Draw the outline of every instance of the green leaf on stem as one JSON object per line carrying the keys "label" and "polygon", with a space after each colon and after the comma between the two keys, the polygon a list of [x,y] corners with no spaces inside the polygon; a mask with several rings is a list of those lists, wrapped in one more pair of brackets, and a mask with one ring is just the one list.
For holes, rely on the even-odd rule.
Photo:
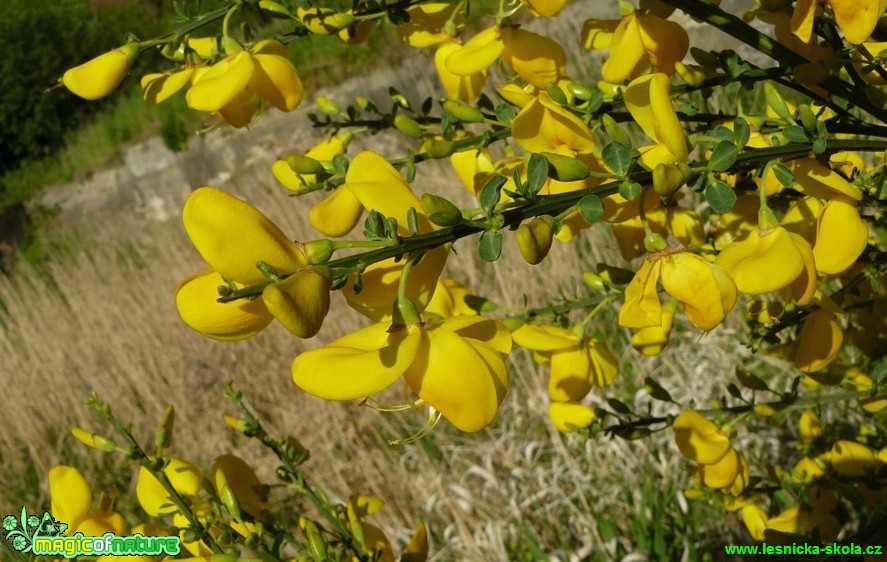
{"label": "green leaf on stem", "polygon": [[508,180],[500,174],[495,174],[489,178],[478,193],[478,199],[483,210],[489,215],[493,212],[500,199],[500,189]]}
{"label": "green leaf on stem", "polygon": [[527,167],[527,171],[526,192],[531,195],[537,194],[541,189],[548,178],[549,167],[548,162],[545,157],[540,154],[535,153],[530,155]]}
{"label": "green leaf on stem", "polygon": [[624,145],[618,142],[612,142],[604,147],[602,153],[602,157],[606,166],[615,174],[620,177],[625,177],[630,168],[631,162],[631,155],[628,148]]}
{"label": "green leaf on stem", "polygon": [[733,207],[737,198],[733,190],[725,183],[719,180],[715,180],[707,185],[705,189],[705,195],[706,199],[713,211],[721,214],[729,212]]}
{"label": "green leaf on stem", "polygon": [[590,224],[597,222],[603,216],[604,210],[603,205],[599,197],[593,194],[589,194],[582,198],[577,204],[577,209],[584,220]]}
{"label": "green leaf on stem", "polygon": [[735,144],[731,141],[724,140],[717,145],[713,151],[709,161],[709,168],[714,171],[721,172],[727,171],[735,162],[738,156],[738,150]]}
{"label": "green leaf on stem", "polygon": [[496,230],[482,232],[478,244],[478,251],[480,258],[487,262],[495,262],[500,257],[503,243],[503,237],[501,232]]}

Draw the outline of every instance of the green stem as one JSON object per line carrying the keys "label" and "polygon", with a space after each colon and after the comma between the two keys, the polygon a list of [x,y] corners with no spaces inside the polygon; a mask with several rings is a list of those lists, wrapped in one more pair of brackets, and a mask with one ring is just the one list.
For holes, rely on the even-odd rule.
{"label": "green stem", "polygon": [[[795,67],[811,62],[801,55],[757,30],[741,19],[726,12],[708,0],[664,0],[664,2],[681,10],[689,15],[713,26],[774,59],[782,66]],[[843,98],[882,122],[887,120],[887,112],[873,105],[862,92],[857,90],[850,84],[834,77],[830,77],[818,84],[835,95]]]}

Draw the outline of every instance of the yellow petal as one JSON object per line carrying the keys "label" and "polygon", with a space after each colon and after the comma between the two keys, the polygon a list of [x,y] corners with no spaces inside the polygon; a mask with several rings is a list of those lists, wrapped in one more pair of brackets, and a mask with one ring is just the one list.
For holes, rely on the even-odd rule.
{"label": "yellow petal", "polygon": [[243,91],[238,94],[217,112],[220,117],[227,123],[233,127],[238,128],[243,128],[249,126],[256,112],[258,100],[257,95],[251,91]]}
{"label": "yellow petal", "polygon": [[250,78],[248,87],[263,97],[272,105],[280,111],[289,112],[297,108],[301,101],[303,93],[302,83],[292,63],[288,57],[274,54],[256,54],[252,57],[255,64],[255,68]]}
{"label": "yellow petal", "polygon": [[791,24],[792,33],[799,39],[805,43],[810,41],[812,36],[814,19],[817,10],[818,0],[798,0],[798,1],[792,13]]}
{"label": "yellow petal", "polygon": [[218,473],[224,474],[224,479],[232,489],[242,510],[251,515],[258,518],[262,512],[268,508],[270,504],[258,493],[261,483],[252,467],[241,458],[230,453],[216,458],[210,472],[210,479],[215,485],[218,493],[222,480]]}
{"label": "yellow petal", "polygon": [[672,330],[675,311],[674,301],[668,301],[673,305],[668,307],[668,303],[663,307],[662,322],[661,326],[652,326],[640,329],[633,334],[631,338],[631,345],[642,354],[646,356],[655,356],[660,354],[668,342],[671,330]]}
{"label": "yellow petal", "polygon": [[754,540],[759,541],[764,540],[764,532],[767,527],[767,515],[761,508],[755,505],[747,505],[742,508],[741,516],[744,523],[750,534]]}
{"label": "yellow petal", "polygon": [[448,98],[468,103],[475,101],[480,95],[486,81],[487,71],[485,67],[477,72],[465,75],[452,72],[448,67],[446,63],[450,56],[459,51],[462,47],[459,43],[453,41],[442,44],[435,52],[434,62],[437,72]]}
{"label": "yellow petal", "polygon": [[295,272],[306,264],[305,257],[274,223],[252,205],[213,187],[202,187],[191,193],[185,203],[182,214],[185,229],[200,254],[223,277],[247,285],[261,283],[266,279],[256,267],[257,261],[265,261],[280,274]]}
{"label": "yellow petal", "polygon": [[643,64],[645,52],[639,24],[636,13],[632,13],[623,19],[615,30],[611,41],[609,57],[601,69],[603,80],[615,84],[619,84],[634,74],[636,69]]}
{"label": "yellow petal", "polygon": [[469,305],[469,299],[475,296],[468,287],[450,278],[441,278],[438,282],[434,295],[425,310],[426,314],[435,314],[443,318],[466,315],[476,315],[477,311]]}
{"label": "yellow petal", "polygon": [[595,145],[591,132],[582,120],[555,103],[544,93],[540,93],[538,97],[523,107],[512,123],[512,134],[516,143],[528,152],[555,152],[561,147],[567,147],[575,153],[590,153],[594,151]]}
{"label": "yellow petal", "polygon": [[796,506],[783,511],[778,515],[767,520],[767,528],[788,533],[798,533],[801,529],[801,524],[799,516],[799,510]]}
{"label": "yellow petal", "polygon": [[292,374],[295,384],[310,394],[330,400],[350,400],[367,397],[385,388],[397,380],[415,358],[421,339],[419,330],[401,329],[388,333],[390,323],[379,323],[357,331],[324,347],[304,352],[297,356],[292,365]]}
{"label": "yellow petal", "polygon": [[73,534],[74,529],[89,512],[92,501],[92,493],[89,485],[81,473],[74,467],[59,465],[50,469],[48,476],[52,516],[58,521],[69,524],[67,534]]}
{"label": "yellow petal", "polygon": [[186,100],[190,108],[200,111],[211,112],[218,112],[230,102],[234,100],[247,86],[254,71],[255,66],[252,55],[244,50],[222,60],[201,74],[195,76],[195,83],[189,90],[186,96]]}
{"label": "yellow petal", "polygon": [[706,464],[701,467],[701,471],[703,483],[708,487],[718,489],[725,488],[731,485],[738,475],[741,468],[740,460],[740,456],[732,447],[721,460],[712,464]]}
{"label": "yellow petal", "polygon": [[[401,40],[413,47],[421,48],[436,45],[450,40],[451,36],[445,31],[445,25],[451,17],[457,6],[453,4],[441,3],[427,3],[429,4],[412,5],[405,11],[409,16],[409,21],[397,26],[397,32]],[[464,25],[464,18],[461,13],[455,19],[456,27]]]}
{"label": "yellow petal", "polygon": [[674,157],[674,161],[686,161],[688,156],[686,139],[683,129],[672,104],[670,97],[670,78],[662,72],[643,76],[631,82],[626,89],[624,94],[626,106],[634,119],[641,127],[645,133],[657,142],[665,146]]}
{"label": "yellow petal", "polygon": [[795,366],[805,372],[815,372],[825,367],[835,359],[843,342],[843,334],[836,320],[835,314],[823,309],[818,309],[808,315],[803,324],[798,339],[798,347],[794,359]]}
{"label": "yellow petal", "polygon": [[827,0],[833,11],[836,21],[847,41],[853,44],[863,43],[873,32],[884,10],[884,4],[876,0]]}
{"label": "yellow petal", "polygon": [[662,309],[658,294],[657,285],[661,268],[661,260],[650,261],[645,260],[625,290],[625,301],[618,314],[618,322],[620,326],[631,328],[642,328],[662,325]]}
{"label": "yellow petal", "polygon": [[161,103],[180,90],[190,81],[194,74],[194,67],[186,67],[174,73],[162,73],[148,74],[142,78],[141,83],[144,99],[148,104],[157,104]]}
{"label": "yellow petal", "polygon": [[803,158],[787,162],[788,167],[793,171],[795,183],[794,187],[806,195],[821,199],[831,199],[838,195],[843,195],[859,202],[862,198],[861,191],[850,183],[839,174],[813,158]]}
{"label": "yellow petal", "polygon": [[224,341],[233,341],[252,337],[266,327],[273,318],[264,303],[261,297],[253,299],[240,299],[227,303],[218,303],[218,287],[226,284],[223,278],[214,270],[210,269],[190,276],[181,281],[175,291],[176,307],[181,318],[186,325],[208,337]]}
{"label": "yellow petal", "polygon": [[265,288],[263,294],[263,299],[269,311],[288,331],[300,338],[311,338],[319,331],[330,306],[330,282],[325,276],[313,270],[305,269]]}
{"label": "yellow petal", "polygon": [[83,64],[66,71],[62,79],[65,86],[73,93],[84,99],[95,100],[106,96],[116,89],[128,70],[139,49],[138,43],[130,43],[101,55]]}
{"label": "yellow petal", "polygon": [[352,231],[359,222],[364,208],[361,203],[347,187],[343,185],[336,188],[322,200],[312,206],[308,214],[309,222],[317,230],[328,237],[340,237]]}
{"label": "yellow petal", "polygon": [[[490,357],[483,357],[463,338],[453,332],[433,329],[422,332],[423,340],[412,363],[404,374],[406,381],[417,395],[438,411],[458,429],[468,432],[480,431],[495,419],[499,403],[496,376],[487,364]],[[504,366],[502,358],[496,355],[496,360]],[[451,369],[454,364],[459,365],[459,369]]]}
{"label": "yellow petal", "polygon": [[508,29],[508,33],[503,29],[503,38],[505,47],[501,54],[502,60],[506,62],[523,80],[537,88],[543,89],[549,83],[557,83],[566,66],[566,55],[562,47],[551,38],[521,29]]}
{"label": "yellow petal", "polygon": [[512,337],[515,343],[527,349],[539,351],[552,351],[565,349],[579,346],[580,338],[570,331],[556,326],[525,324],[512,333]]}
{"label": "yellow petal", "polygon": [[615,31],[620,24],[620,20],[607,20],[589,19],[584,22],[580,35],[580,40],[583,48],[590,50],[609,49],[611,46]]}
{"label": "yellow petal", "polygon": [[551,370],[549,378],[548,391],[551,400],[561,402],[578,401],[584,398],[592,388],[588,378],[591,367],[589,354],[583,346],[555,351],[551,356]]}
{"label": "yellow petal", "polygon": [[796,246],[788,231],[781,227],[764,231],[755,228],[745,239],[731,243],[723,249],[714,262],[724,269],[734,280],[739,291],[748,294],[760,294],[776,291],[787,286],[804,271],[805,263],[802,255]]}
{"label": "yellow petal", "polygon": [[817,223],[816,244],[812,247],[817,271],[822,274],[829,275],[842,273],[853,265],[865,249],[869,237],[867,225],[861,220],[855,202],[840,197],[826,203],[820,214]]}
{"label": "yellow petal", "polygon": [[692,410],[688,410],[677,417],[673,424],[676,442],[681,453],[687,458],[701,464],[714,464],[721,460],[731,448],[728,437],[722,432],[720,428],[697,412]]}
{"label": "yellow petal", "polygon": [[534,16],[539,17],[554,17],[561,11],[566,4],[566,0],[522,0],[523,3]]}
{"label": "yellow petal", "polygon": [[462,315],[445,319],[437,328],[438,330],[454,332],[461,337],[476,340],[503,355],[509,354],[512,348],[512,335],[503,323],[480,316],[475,315],[469,316]]}
{"label": "yellow petal", "polygon": [[862,444],[851,441],[842,440],[836,442],[831,449],[829,459],[833,469],[840,475],[858,477],[874,472],[880,467],[882,463],[878,458],[874,451]]}
{"label": "yellow petal", "polygon": [[592,424],[596,419],[596,414],[592,408],[584,404],[557,402],[551,402],[549,405],[548,414],[557,429],[564,433],[572,431],[576,428],[583,428]]}
{"label": "yellow petal", "polygon": [[106,533],[123,534],[126,526],[123,516],[115,512],[104,512],[106,513],[93,514],[89,515],[74,528],[74,532],[81,533],[86,536],[100,537]]}
{"label": "yellow petal", "polygon": [[682,26],[675,22],[666,20],[654,15],[646,14],[639,14],[638,19],[639,29],[646,56],[648,57],[655,71],[671,75],[675,73],[675,63],[681,61],[687,53],[689,46],[689,39],[687,33]]}
{"label": "yellow petal", "polygon": [[505,47],[500,34],[500,27],[492,26],[479,32],[458,49],[451,53],[446,59],[445,65],[448,71],[459,76],[469,76],[483,71],[499,58]]}
{"label": "yellow petal", "polygon": [[684,306],[688,316],[694,325],[705,331],[712,330],[722,322],[727,312],[731,310],[736,300],[736,286],[725,271],[719,266],[710,263],[700,256],[693,254],[683,252],[669,255],[661,259],[662,263],[660,280],[664,289]]}
{"label": "yellow petal", "polygon": [[[136,489],[136,494],[140,504],[147,514],[154,517],[179,511],[172,502],[167,491],[151,472],[140,466]],[[163,471],[177,492],[185,497],[196,496],[200,489],[202,478],[198,469],[189,462],[173,457]]]}
{"label": "yellow petal", "polygon": [[[371,151],[363,151],[355,156],[351,162],[345,179],[347,187],[366,209],[378,211],[387,217],[394,217],[406,234],[407,214],[411,207],[421,212],[422,205],[398,171],[383,156]],[[424,214],[419,213],[419,232],[429,232],[432,228]]]}
{"label": "yellow petal", "polygon": [[608,386],[614,381],[618,370],[618,362],[605,342],[593,338],[587,341],[586,349],[590,360],[590,368],[588,373],[589,381],[592,385],[601,388]]}
{"label": "yellow petal", "polygon": [[811,302],[817,290],[817,270],[818,264],[816,263],[813,250],[807,240],[791,232],[790,236],[796,248],[802,257],[804,264],[804,268],[800,275],[788,286],[788,293],[797,304],[804,306]]}

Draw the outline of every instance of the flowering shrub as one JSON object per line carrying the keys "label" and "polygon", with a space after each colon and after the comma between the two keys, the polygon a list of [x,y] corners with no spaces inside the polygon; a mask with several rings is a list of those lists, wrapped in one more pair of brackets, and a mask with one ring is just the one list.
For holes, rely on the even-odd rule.
{"label": "flowering shrub", "polygon": [[[887,288],[884,229],[887,71],[879,24],[884,2],[764,0],[746,14],[730,14],[709,1],[675,0],[619,1],[620,20],[587,20],[578,39],[586,49],[609,51],[596,84],[576,82],[559,40],[522,28],[528,18],[559,18],[564,1],[501,3],[492,26],[469,33],[470,2],[355,3],[347,8],[299,2],[241,0],[191,19],[182,28],[156,39],[131,42],[67,72],[62,81],[75,94],[92,99],[109,94],[123,78],[133,58],[160,54],[174,65],[141,78],[146,102],[160,103],[184,88],[188,106],[235,127],[246,127],[269,108],[292,112],[303,99],[302,83],[282,44],[313,34],[358,44],[382,23],[394,24],[403,43],[431,50],[442,90],[417,108],[392,88],[390,111],[359,98],[345,109],[321,97],[312,123],[331,135],[317,146],[273,163],[273,176],[294,195],[316,198],[307,219],[323,238],[294,242],[250,203],[210,186],[193,190],[182,211],[185,230],[210,268],[183,279],[174,296],[184,323],[210,338],[230,341],[251,338],[275,319],[296,337],[309,339],[322,330],[333,291],[369,320],[367,326],[293,358],[292,377],[296,387],[326,400],[360,400],[381,410],[424,410],[425,428],[402,441],[418,439],[443,419],[461,431],[476,433],[495,421],[509,388],[508,358],[514,343],[531,351],[537,363],[549,363],[550,419],[559,430],[594,438],[605,433],[633,440],[669,429],[695,480],[686,496],[722,502],[725,510],[737,512],[755,541],[783,534],[804,535],[808,541],[870,540],[884,524],[887,492],[887,436],[880,412],[887,404]],[[282,480],[306,493],[327,520],[298,519],[302,537],[272,521],[281,514],[245,461],[223,454],[207,477],[214,486],[207,497],[197,467],[165,454],[163,444],[150,456],[131,443],[124,449],[142,465],[136,493],[147,515],[163,517],[195,557],[247,549],[262,556],[285,557],[289,546],[307,559],[391,559],[391,544],[363,518],[379,508],[379,499],[357,497],[335,506],[303,481],[296,446],[267,436],[251,414],[231,425],[268,445],[283,461]],[[795,374],[786,388],[742,369],[723,377],[730,394],[704,409],[647,378],[645,389],[669,411],[659,417],[611,400],[609,409],[589,406],[587,395],[619,382],[617,357],[600,326],[613,318],[640,354],[660,355],[676,328],[708,333],[734,318],[746,322],[745,342],[754,350],[783,357]],[[508,315],[464,285],[440,276],[458,241],[472,237],[484,262],[500,260],[504,243],[515,243],[528,264],[543,264],[553,244],[570,244],[588,228],[612,229],[624,261],[581,271],[588,293]],[[774,62],[758,67],[730,51],[691,49],[687,33],[672,17],[676,9],[767,55]],[[737,435],[796,422],[799,456],[749,462]],[[463,209],[440,194],[415,195],[410,184],[421,181],[424,161],[447,159],[478,204]],[[407,155],[348,152],[354,136],[393,128],[414,145]],[[735,83],[761,96],[761,105],[742,95],[715,114],[705,98]],[[269,38],[248,25],[256,11],[282,19],[287,30]],[[121,524],[110,512],[77,513],[69,516],[79,524]],[[400,559],[423,560],[427,550],[422,525]],[[392,386],[403,387],[403,403],[385,406],[372,395]],[[851,413],[840,427],[823,427],[824,412],[840,407]],[[49,481],[83,480],[70,470],[54,469]],[[99,448],[120,449],[87,433],[81,440]],[[201,36],[202,30],[220,19],[221,33]],[[364,218],[363,234],[347,237]]]}

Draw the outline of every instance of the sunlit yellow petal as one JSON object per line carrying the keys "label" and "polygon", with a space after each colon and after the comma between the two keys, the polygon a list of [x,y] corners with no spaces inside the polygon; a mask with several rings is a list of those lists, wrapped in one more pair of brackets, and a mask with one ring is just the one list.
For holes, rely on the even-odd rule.
{"label": "sunlit yellow petal", "polygon": [[73,93],[84,99],[93,100],[102,98],[113,92],[122,80],[139,49],[138,43],[130,43],[101,55],[83,64],[68,70],[64,73],[62,80],[65,86]]}
{"label": "sunlit yellow petal", "polygon": [[314,270],[306,269],[297,272],[285,279],[264,288],[263,299],[268,310],[288,331],[300,338],[309,338],[314,336],[320,329],[329,309],[330,301],[330,282],[325,276]]}
{"label": "sunlit yellow petal", "polygon": [[687,458],[701,464],[713,464],[719,461],[727,454],[730,449],[729,439],[718,426],[694,410],[689,410],[680,414],[674,421],[673,426],[676,442],[681,453]]}
{"label": "sunlit yellow petal", "polygon": [[565,349],[578,346],[580,342],[580,338],[571,331],[556,326],[525,324],[512,333],[513,341],[519,345],[528,349],[539,351],[551,351]]}
{"label": "sunlit yellow petal", "polygon": [[645,259],[640,268],[625,290],[625,301],[618,313],[618,322],[620,326],[631,328],[641,328],[661,325],[662,319],[662,309],[658,294],[657,283],[660,275],[661,261],[656,259],[653,263]]}
{"label": "sunlit yellow petal", "polygon": [[194,74],[194,67],[186,67],[176,72],[168,73],[157,73],[145,75],[141,80],[141,84],[144,100],[150,104],[157,104],[161,103],[180,90],[190,81]]}
{"label": "sunlit yellow petal", "polygon": [[458,49],[451,53],[446,59],[445,66],[451,73],[461,76],[468,76],[483,71],[498,59],[505,47],[500,34],[501,29],[497,26],[492,26],[479,32]]}
{"label": "sunlit yellow petal", "polygon": [[584,404],[559,402],[550,402],[548,411],[549,417],[559,431],[566,433],[572,431],[576,428],[583,428],[592,424],[596,419],[594,409]]}
{"label": "sunlit yellow petal", "polygon": [[66,523],[70,526],[65,534],[72,534],[75,528],[88,513],[92,502],[92,493],[89,485],[81,473],[74,467],[59,465],[50,469],[48,476],[52,516],[58,521]]}
{"label": "sunlit yellow petal", "polygon": [[818,309],[808,315],[803,324],[798,339],[798,347],[794,359],[795,366],[805,372],[815,372],[825,367],[835,359],[843,342],[843,334],[837,322],[835,314],[823,309]]}
{"label": "sunlit yellow petal", "polygon": [[841,273],[849,268],[855,263],[866,247],[869,235],[867,226],[860,218],[855,202],[842,197],[838,197],[828,202],[824,207],[818,218],[816,242],[813,248],[816,268],[820,273],[828,275]]}
{"label": "sunlit yellow petal", "polygon": [[176,307],[183,322],[193,329],[208,337],[224,341],[231,341],[249,338],[264,329],[273,319],[262,298],[248,299],[240,299],[227,303],[218,303],[218,287],[227,285],[224,280],[215,270],[210,269],[191,275],[180,282],[175,291]]}
{"label": "sunlit yellow petal", "polygon": [[[136,494],[140,504],[147,514],[153,517],[174,512],[178,510],[171,500],[167,491],[148,469],[140,466],[136,489]],[[174,457],[169,459],[169,462],[163,471],[177,492],[185,497],[194,496],[200,491],[202,478],[198,469],[189,462]]]}
{"label": "sunlit yellow petal", "polygon": [[186,98],[189,107],[199,111],[218,112],[230,102],[247,87],[254,70],[255,65],[251,54],[244,50],[217,63],[206,71],[196,77],[196,82],[188,91]]}

